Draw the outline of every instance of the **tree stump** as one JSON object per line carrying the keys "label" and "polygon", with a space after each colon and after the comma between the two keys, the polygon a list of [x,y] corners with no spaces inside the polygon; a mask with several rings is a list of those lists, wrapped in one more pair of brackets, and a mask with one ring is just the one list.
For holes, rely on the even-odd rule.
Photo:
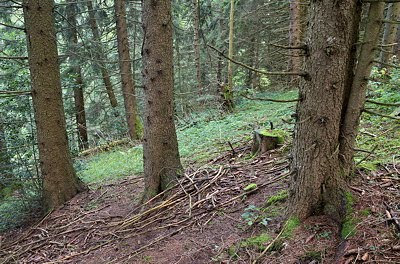
{"label": "tree stump", "polygon": [[255,130],[253,134],[253,138],[252,153],[253,155],[258,154],[256,153],[261,154],[273,149],[276,149],[278,146],[284,142],[285,133],[281,130],[274,130],[264,129],[262,130]]}

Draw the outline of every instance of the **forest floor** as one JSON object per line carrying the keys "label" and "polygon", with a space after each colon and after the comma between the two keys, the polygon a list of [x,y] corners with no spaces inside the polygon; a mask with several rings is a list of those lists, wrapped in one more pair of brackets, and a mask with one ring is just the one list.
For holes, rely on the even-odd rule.
{"label": "forest floor", "polygon": [[[324,216],[315,216],[302,223],[292,218],[286,219],[289,173],[287,154],[291,142],[286,142],[280,148],[255,157],[251,155],[251,132],[257,119],[256,125],[265,126],[271,119],[279,128],[290,129],[274,116],[287,119],[291,115],[290,107],[251,102],[237,112],[221,119],[202,117],[185,125],[178,131],[183,159],[187,171],[175,187],[143,205],[138,205],[144,185],[140,166],[132,161],[140,160],[141,152],[139,147],[120,148],[84,159],[76,164],[82,168],[80,175],[90,186],[90,191],[78,195],[64,206],[29,225],[0,234],[0,263],[200,263],[400,263],[400,168],[396,152],[398,148],[398,125],[388,122],[369,118],[363,121],[362,134],[367,135],[359,139],[359,146],[375,150],[374,155],[357,156],[359,164],[356,176],[349,187],[351,191],[347,196],[350,212],[342,228]],[[233,148],[228,147],[227,141],[232,142]],[[130,163],[135,164],[128,168],[123,167]],[[109,177],[113,174],[119,174],[114,178]],[[373,146],[380,142],[379,148]]]}
{"label": "forest floor", "polygon": [[294,220],[284,221],[284,212],[287,207],[288,163],[281,151],[273,151],[252,159],[243,158],[250,153],[250,145],[235,148],[235,154],[228,152],[195,170],[188,170],[185,177],[169,192],[142,206],[137,205],[143,186],[142,177],[131,177],[109,184],[102,185],[88,192],[80,194],[63,207],[51,213],[35,225],[4,236],[0,262],[6,263],[253,263],[257,260],[261,263],[400,263],[400,253],[399,230],[387,220],[389,216],[395,218],[398,213],[400,167],[386,166],[374,174],[361,172],[351,186],[353,211],[342,231],[328,218],[322,216],[312,217],[302,224]]}

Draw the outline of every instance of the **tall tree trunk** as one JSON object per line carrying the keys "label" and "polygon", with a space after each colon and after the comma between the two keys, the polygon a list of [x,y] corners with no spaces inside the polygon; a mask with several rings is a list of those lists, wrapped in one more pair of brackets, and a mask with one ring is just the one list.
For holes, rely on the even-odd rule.
{"label": "tall tree trunk", "polygon": [[[257,69],[259,66],[259,32],[256,32],[252,37],[250,41],[251,42],[249,46],[249,54],[248,54],[250,61],[249,65],[252,67]],[[251,70],[249,70],[246,82],[247,82],[247,86],[253,88],[251,89],[261,88],[259,85],[259,74]]]}
{"label": "tall tree trunk", "polygon": [[[70,57],[72,62],[71,71],[73,75],[75,80],[74,93],[74,98],[76,121],[77,125],[78,141],[79,149],[82,150],[89,148],[87,129],[85,109],[84,98],[83,89],[84,91],[84,84],[82,75],[82,71],[79,60],[74,51]],[[67,19],[68,25],[68,41],[71,49],[78,50],[78,39],[76,19],[77,7],[75,0],[68,0],[68,4],[66,8]]]}
{"label": "tall tree trunk", "polygon": [[53,12],[54,8],[54,4],[53,0],[23,0],[24,16],[27,39],[28,52],[32,86],[32,93],[37,131],[37,135],[41,172],[43,179],[43,196],[46,209],[52,209],[66,202],[79,192],[84,190],[84,186],[76,176],[69,151],[66,129],[66,124],[63,105],[55,30]]}
{"label": "tall tree trunk", "polygon": [[103,81],[104,83],[109,100],[112,107],[116,107],[118,105],[113,89],[110,76],[105,63],[106,59],[106,56],[103,50],[99,31],[96,17],[95,16],[95,10],[93,9],[93,5],[92,0],[88,0],[87,5],[89,16],[89,24],[91,28],[93,39],[95,44],[94,55],[101,72]]}
{"label": "tall tree trunk", "polygon": [[[222,87],[223,104],[223,108],[228,111],[232,111],[234,106],[233,101],[233,64],[229,59],[228,64],[228,71],[227,75],[228,83]],[[229,29],[229,41],[228,56],[229,58],[233,58],[234,50],[234,15],[235,5],[234,0],[230,0],[230,8]]]}
{"label": "tall tree trunk", "polygon": [[197,81],[198,93],[201,94],[202,92],[202,75],[201,71],[200,50],[200,43],[199,39],[200,33],[200,15],[199,0],[193,0],[193,15],[194,25],[193,23],[194,29],[194,52],[195,56],[196,72]]}
{"label": "tall tree trunk", "polygon": [[[307,6],[306,8],[307,2],[303,0],[290,0],[290,14],[289,37],[289,46],[299,46],[303,42],[305,30],[304,25],[305,27],[304,19],[305,21]],[[288,64],[288,71],[299,71],[302,67],[303,58],[300,50],[296,49],[292,49],[290,53]],[[300,77],[298,76],[292,76],[290,82],[295,86],[299,85]]]}
{"label": "tall tree trunk", "polygon": [[176,177],[182,173],[182,166],[180,162],[177,139],[174,121],[173,92],[174,83],[173,74],[173,50],[172,31],[171,0],[154,0],[143,2],[143,21],[144,39],[142,55],[143,61],[143,71],[145,102],[145,111],[144,126],[145,130],[143,146],[144,150],[144,161],[145,189],[143,200],[147,200],[163,190],[166,190],[172,183],[176,181]]}
{"label": "tall tree trunk", "polygon": [[[380,60],[383,64],[380,65],[381,68],[384,68],[386,66],[384,64],[389,62],[389,60],[394,54],[394,45],[392,45],[396,42],[397,30],[399,25],[396,23],[385,23],[384,32],[382,40],[382,44],[384,45],[380,54]],[[398,21],[400,17],[400,4],[399,2],[397,3],[388,3],[388,8],[386,16],[386,20],[389,21]],[[389,45],[390,46],[385,46],[385,45]]]}
{"label": "tall tree trunk", "polygon": [[0,200],[1,198],[2,189],[8,185],[11,177],[10,168],[11,164],[10,162],[10,158],[8,154],[6,142],[5,132],[3,124],[3,120],[0,116]]}
{"label": "tall tree trunk", "polygon": [[363,40],[367,40],[369,41],[364,41],[362,45],[350,93],[348,98],[347,107],[344,111],[345,114],[342,123],[340,143],[340,157],[342,162],[342,166],[344,171],[344,175],[350,175],[353,170],[353,161],[354,151],[360,118],[365,104],[368,78],[370,76],[375,56],[375,50],[378,43],[383,16],[384,6],[384,2],[377,2],[375,3],[371,3],[368,14],[368,19]]}
{"label": "tall tree trunk", "polygon": [[340,127],[344,97],[348,83],[348,76],[353,74],[352,64],[354,40],[358,34],[359,14],[359,6],[358,1],[341,1],[322,0],[311,2],[311,13],[308,40],[310,55],[306,60],[306,70],[311,77],[300,81],[300,96],[302,100],[298,103],[296,129],[294,142],[292,168],[293,174],[291,186],[291,213],[301,219],[306,218],[310,215],[323,212],[339,221],[345,214],[344,199],[344,178],[341,172],[338,152],[339,144]]}
{"label": "tall tree trunk", "polygon": [[115,13],[116,17],[117,37],[117,42],[119,58],[119,65],[121,77],[126,119],[130,138],[134,140],[139,138],[137,129],[140,124],[138,124],[137,107],[135,90],[134,83],[134,78],[133,78],[131,61],[126,18],[126,7],[125,0],[115,0]]}

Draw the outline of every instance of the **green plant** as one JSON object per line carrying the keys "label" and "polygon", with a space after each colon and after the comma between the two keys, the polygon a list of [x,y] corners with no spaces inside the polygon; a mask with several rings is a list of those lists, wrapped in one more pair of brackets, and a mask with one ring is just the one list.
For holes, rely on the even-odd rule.
{"label": "green plant", "polygon": [[262,214],[262,213],[259,208],[253,205],[249,205],[246,209],[245,207],[245,211],[241,216],[242,218],[248,226],[252,226],[253,224],[258,223],[266,227],[271,219]]}
{"label": "green plant", "polygon": [[331,237],[332,232],[330,231],[324,231],[320,233],[316,236],[319,238],[323,239],[327,239]]}
{"label": "green plant", "polygon": [[342,224],[341,232],[341,236],[343,239],[347,239],[348,237],[353,236],[356,232],[356,225],[358,221],[358,219],[353,216],[354,212],[353,206],[354,208],[355,201],[354,197],[351,192],[348,191],[344,193],[345,198],[345,202],[346,214],[344,222]]}
{"label": "green plant", "polygon": [[259,234],[261,235],[251,237],[246,239],[240,243],[240,247],[249,248],[253,248],[257,249],[261,251],[265,249],[265,243],[271,240],[271,236],[270,235],[266,233]]}
{"label": "green plant", "polygon": [[99,183],[105,180],[114,180],[134,174],[137,174],[143,172],[142,155],[142,146],[138,146],[133,148],[118,148],[108,152],[102,153],[79,162],[84,164],[78,165],[84,168],[78,172],[79,177],[86,183]]}
{"label": "green plant", "polygon": [[252,183],[250,184],[245,187],[244,186],[244,191],[249,191],[257,189],[257,185],[258,184]]}
{"label": "green plant", "polygon": [[288,191],[286,190],[282,190],[277,193],[277,194],[270,197],[267,201],[267,205],[274,205],[280,202],[281,202],[285,201],[288,197]]}
{"label": "green plant", "polygon": [[294,231],[300,224],[300,220],[296,217],[290,217],[286,222],[283,228],[283,229],[281,237],[283,239],[288,239],[292,237]]}
{"label": "green plant", "polygon": [[366,209],[362,209],[360,212],[361,215],[365,217],[369,216],[371,214],[371,210],[368,208],[364,208]]}
{"label": "green plant", "polygon": [[314,261],[321,262],[322,260],[323,252],[319,251],[307,251],[301,259],[303,261],[304,261],[308,263]]}

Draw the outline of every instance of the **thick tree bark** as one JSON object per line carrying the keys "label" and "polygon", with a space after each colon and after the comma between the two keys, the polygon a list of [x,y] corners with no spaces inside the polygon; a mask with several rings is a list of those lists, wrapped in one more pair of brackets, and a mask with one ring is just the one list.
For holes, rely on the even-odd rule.
{"label": "thick tree bark", "polygon": [[[301,0],[290,0],[290,14],[289,37],[289,46],[300,46],[303,41],[305,32],[305,24],[304,22],[306,17],[307,11],[307,1]],[[290,55],[288,63],[288,71],[299,71],[302,67],[303,62],[302,51],[297,49],[290,50]],[[300,77],[298,76],[291,76],[291,83],[296,86],[299,85]]]}
{"label": "thick tree bark", "polygon": [[[223,101],[223,108],[227,111],[232,111],[234,107],[233,100],[233,64],[229,59],[228,63],[227,84],[221,87],[222,89],[221,93]],[[230,7],[229,30],[229,41],[228,56],[229,58],[233,58],[234,50],[234,12],[235,8],[234,4],[234,0],[230,0]]]}
{"label": "thick tree bark", "polygon": [[3,120],[0,116],[0,200],[1,198],[1,190],[8,185],[11,175],[11,167],[10,158],[8,154],[6,142],[5,132],[3,124]]}
{"label": "thick tree bark", "polygon": [[32,85],[32,93],[37,131],[37,135],[39,154],[41,172],[43,179],[43,192],[44,204],[46,209],[52,209],[64,203],[70,199],[80,191],[84,190],[84,186],[76,176],[69,151],[61,89],[60,73],[59,69],[55,29],[53,16],[54,4],[53,0],[24,0],[23,2],[29,61]]}
{"label": "thick tree bark", "polygon": [[91,28],[94,43],[95,43],[93,52],[99,66],[102,76],[102,77],[106,90],[110,103],[112,107],[116,107],[118,104],[116,99],[111,81],[110,75],[105,64],[106,56],[104,52],[102,47],[100,35],[94,9],[93,10],[93,5],[92,0],[88,0],[87,5],[89,16],[89,24]]}
{"label": "thick tree bark", "polygon": [[[384,63],[389,63],[389,59],[394,55],[394,45],[390,45],[390,44],[394,44],[396,42],[397,30],[399,25],[395,23],[385,23],[384,32],[382,40],[382,44],[385,45],[389,45],[391,46],[382,47],[382,50],[380,54],[380,61]],[[385,21],[386,20],[391,21],[398,21],[400,18],[400,2],[396,3],[388,3],[388,8]],[[379,67],[383,68],[386,66],[382,63]]]}
{"label": "thick tree bark", "polygon": [[[248,54],[250,61],[249,66],[250,66],[255,69],[259,69],[259,38],[259,34],[257,31],[250,40],[251,42],[249,46],[249,54]],[[252,88],[253,89],[260,89],[259,76],[259,74],[251,70],[249,70],[246,82],[247,82],[247,86]]]}
{"label": "thick tree bark", "polygon": [[199,0],[193,0],[193,16],[194,24],[193,22],[194,30],[194,40],[193,38],[194,44],[195,63],[196,65],[196,75],[197,81],[198,93],[201,94],[202,92],[202,75],[201,71],[200,50],[200,43],[199,39],[200,33],[200,17]]}
{"label": "thick tree bark", "polygon": [[182,173],[182,166],[180,162],[177,139],[174,121],[173,92],[173,50],[172,31],[171,0],[154,0],[143,2],[143,20],[144,40],[142,53],[143,63],[143,74],[145,99],[144,138],[143,146],[144,150],[144,161],[145,189],[143,200],[147,200],[163,190],[167,189],[172,183],[176,181],[176,177]]}
{"label": "thick tree bark", "polygon": [[119,58],[119,65],[121,77],[126,119],[130,138],[134,140],[139,138],[137,127],[141,125],[138,124],[137,107],[135,90],[132,69],[128,36],[128,32],[126,18],[126,7],[125,0],[115,0],[116,28],[117,26],[117,42]]}
{"label": "thick tree bark", "polygon": [[340,143],[340,156],[344,173],[344,175],[349,176],[352,172],[354,151],[360,118],[365,104],[368,78],[370,76],[375,56],[375,49],[378,43],[379,37],[379,33],[381,28],[383,16],[384,6],[384,2],[379,2],[375,3],[371,3],[368,14],[368,19],[363,40],[369,40],[363,42],[360,53],[350,93],[348,98],[347,107],[344,111],[345,114],[342,123]]}
{"label": "thick tree bark", "polygon": [[[79,60],[75,53],[73,52],[70,57],[72,62],[71,71],[75,79],[74,94],[75,113],[77,126],[78,141],[79,149],[82,150],[89,148],[88,138],[85,109],[84,98],[83,89],[84,91],[84,84],[82,75],[82,71]],[[75,0],[68,0],[68,4],[66,8],[67,19],[68,25],[68,41],[71,49],[78,49],[78,39],[76,19],[77,7]]]}
{"label": "thick tree bark", "polygon": [[338,152],[339,144],[340,127],[344,97],[348,85],[349,77],[354,71],[348,66],[352,65],[354,40],[358,33],[359,14],[359,6],[358,1],[341,1],[322,0],[311,2],[310,27],[307,44],[311,54],[306,60],[305,68],[310,78],[305,79],[300,82],[300,95],[301,99],[297,107],[297,116],[296,131],[294,140],[293,157],[292,165],[293,175],[291,187],[291,203],[290,213],[302,219],[317,213],[325,213],[338,220],[342,218],[345,212],[344,199],[344,178],[341,172]]}

